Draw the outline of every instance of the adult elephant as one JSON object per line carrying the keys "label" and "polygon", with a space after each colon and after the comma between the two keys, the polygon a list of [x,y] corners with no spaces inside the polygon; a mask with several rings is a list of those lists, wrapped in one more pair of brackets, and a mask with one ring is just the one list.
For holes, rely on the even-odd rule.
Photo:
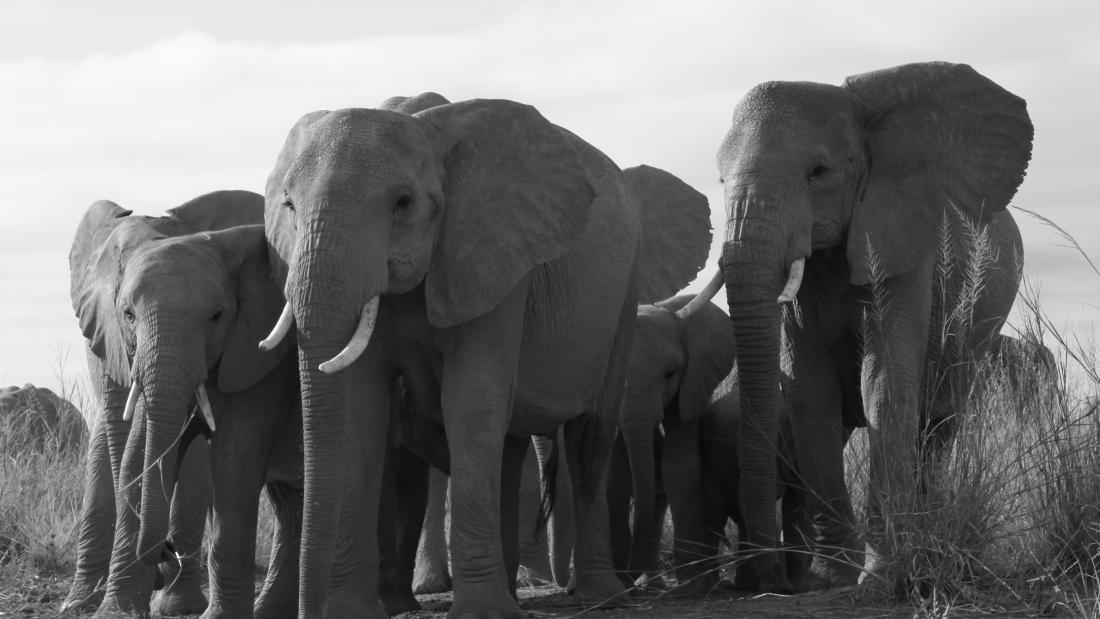
{"label": "adult elephant", "polygon": [[[166,558],[184,566],[181,573],[169,573],[168,592],[188,587],[153,609],[160,614],[201,612],[207,605],[199,587],[198,559],[205,513],[212,494],[206,440],[192,440],[197,431],[209,435],[221,420],[212,465],[245,484],[214,485],[213,573],[228,565],[247,565],[243,593],[248,605],[232,610],[231,616],[250,615],[256,502],[264,473],[264,455],[280,451],[273,446],[285,417],[276,414],[277,406],[294,408],[296,385],[293,363],[283,363],[282,378],[275,371],[291,344],[269,353],[258,352],[254,342],[274,324],[283,300],[271,281],[262,221],[263,197],[247,191],[222,191],[203,195],[158,217],[139,217],[107,200],[90,205],[77,230],[70,255],[73,306],[88,344],[90,370],[103,411],[89,454],[77,576],[64,608],[82,607],[107,570],[97,563],[109,555],[110,565],[101,612],[148,613],[156,563]],[[225,581],[213,577],[210,589],[213,603],[206,616],[223,615]],[[244,554],[226,551],[235,544],[247,548]],[[242,514],[243,522],[219,514]],[[294,445],[282,450],[297,455]],[[203,421],[192,420],[201,410]]]}
{"label": "adult elephant", "polygon": [[22,387],[12,386],[0,388],[0,424],[7,428],[6,437],[23,437],[29,441],[23,445],[8,445],[4,452],[9,453],[14,449],[54,450],[64,453],[71,453],[81,448],[86,435],[85,423],[80,411],[68,400],[55,394],[52,390],[28,383]]}
{"label": "adult elephant", "polygon": [[[969,354],[979,355],[1004,322],[1019,284],[1022,251],[1019,231],[1005,208],[1023,178],[1030,154],[1033,130],[1024,101],[965,65],[928,61],[849,77],[841,87],[807,82],[768,82],[752,88],[739,104],[717,155],[729,220],[719,270],[698,301],[708,299],[726,284],[740,374],[742,425],[740,436],[741,493],[748,541],[757,547],[776,548],[774,460],[781,370],[790,377],[788,396],[796,452],[812,497],[825,501],[814,506],[817,542],[836,547],[853,546],[841,459],[842,417],[865,409],[871,438],[870,498],[877,507],[890,498],[913,495],[921,412],[931,405],[933,423],[950,412],[950,387],[965,385],[972,370]],[[761,553],[754,563],[762,591],[786,591],[790,588],[774,553]],[[813,570],[833,583],[852,580],[856,573],[819,556]],[[974,245],[964,243],[968,230],[994,250],[972,261]],[[966,286],[967,265],[985,272],[982,287]],[[956,302],[967,297],[972,311],[951,313]],[[873,551],[867,558],[867,569],[879,572]],[[972,319],[953,324],[961,315]]]}
{"label": "adult elephant", "polygon": [[[305,505],[299,613],[303,616],[381,616],[374,563],[377,551],[369,535],[346,539],[337,555],[336,535],[364,515],[368,530],[375,527],[377,500],[388,411],[387,375],[402,374],[412,399],[427,398],[441,406],[451,456],[452,510],[451,546],[455,595],[450,616],[523,615],[508,589],[516,563],[516,497],[529,435],[551,435],[562,423],[574,494],[576,596],[588,602],[604,601],[623,591],[610,563],[605,489],[607,461],[613,442],[636,306],[634,273],[640,235],[638,209],[618,167],[595,148],[543,118],[534,108],[504,100],[474,100],[437,106],[410,116],[389,110],[354,109],[308,113],[292,129],[267,184],[266,223],[280,285],[285,282],[288,306],[271,341],[291,322],[297,324],[305,437]],[[344,448],[344,436],[357,436],[357,450]],[[368,347],[376,316],[379,324],[375,346]],[[348,470],[358,482],[344,485]]]}

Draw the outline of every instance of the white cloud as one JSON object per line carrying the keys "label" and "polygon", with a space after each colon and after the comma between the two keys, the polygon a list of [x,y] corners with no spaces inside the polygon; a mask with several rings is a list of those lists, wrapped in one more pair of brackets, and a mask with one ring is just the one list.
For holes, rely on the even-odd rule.
{"label": "white cloud", "polygon": [[[547,117],[586,138],[624,166],[645,162],[670,170],[709,195],[718,233],[723,217],[713,156],[737,99],[752,85],[771,78],[839,82],[847,75],[916,60],[940,59],[967,62],[1027,100],[1038,131],[1032,165],[1016,203],[1041,211],[1077,233],[1092,255],[1100,257],[1096,210],[1091,188],[1100,130],[1092,117],[1100,74],[1100,34],[1092,7],[1085,2],[1049,6],[1026,2],[936,2],[906,7],[892,3],[837,3],[619,2],[511,3],[486,0],[476,3],[430,3],[402,9],[357,4],[341,13],[297,15],[249,6],[154,16],[138,2],[126,2],[132,22],[119,23],[100,9],[60,10],[57,4],[15,3],[0,52],[0,186],[4,191],[5,239],[0,245],[0,290],[20,289],[0,300],[0,382],[51,381],[54,345],[82,346],[69,303],[66,258],[72,234],[86,204],[103,197],[150,215],[217,187],[260,190],[289,127],[302,113],[315,109],[375,105],[390,95],[435,90],[452,99],[502,96],[536,105]],[[1064,274],[1081,270],[1064,260],[1036,267],[1052,304],[1097,297],[1098,280],[1085,278],[1092,290],[1068,284]],[[1028,247],[1056,242],[1035,223],[1022,225]],[[46,47],[25,32],[56,21],[56,39]]]}

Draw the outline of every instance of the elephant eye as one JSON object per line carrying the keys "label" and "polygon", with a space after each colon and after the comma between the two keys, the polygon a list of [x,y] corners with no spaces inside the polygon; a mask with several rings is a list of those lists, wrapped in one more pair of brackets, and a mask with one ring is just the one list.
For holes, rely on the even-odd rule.
{"label": "elephant eye", "polygon": [[287,190],[284,190],[284,200],[282,204],[285,208],[289,209],[291,212],[295,212],[296,210]]}
{"label": "elephant eye", "polygon": [[821,165],[815,165],[811,170],[808,176],[808,180],[813,181],[821,178],[828,174],[830,170],[827,166]]}
{"label": "elephant eye", "polygon": [[406,215],[406,212],[412,204],[413,198],[411,194],[405,193],[399,196],[395,202],[393,211],[394,223],[400,223]]}
{"label": "elephant eye", "polygon": [[124,317],[127,322],[131,324],[135,322],[136,318],[132,308],[128,307],[124,307],[122,311]]}
{"label": "elephant eye", "polygon": [[220,310],[218,311],[217,311],[211,316],[210,321],[211,323],[215,323],[220,320],[223,314],[224,313]]}

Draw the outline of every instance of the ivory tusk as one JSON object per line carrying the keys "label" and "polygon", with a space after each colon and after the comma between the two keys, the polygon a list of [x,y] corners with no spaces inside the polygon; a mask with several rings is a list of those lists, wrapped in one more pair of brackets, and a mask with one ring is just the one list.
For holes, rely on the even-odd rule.
{"label": "ivory tusk", "polygon": [[122,417],[124,421],[131,421],[135,412],[138,398],[141,390],[140,383],[136,375],[132,373],[131,379],[132,383]]}
{"label": "ivory tusk", "polygon": [[665,438],[666,437],[666,433],[663,424],[663,422],[659,422],[658,426],[657,427],[658,432],[661,438]]}
{"label": "ivory tusk", "polygon": [[204,384],[200,384],[195,394],[198,405],[206,423],[212,433],[216,430],[214,418],[207,392]]}
{"label": "ivory tusk", "polygon": [[331,374],[343,369],[355,361],[368,346],[378,313],[379,297],[375,296],[364,305],[356,330],[351,339],[344,349],[330,360],[320,364],[318,369],[327,374]]}
{"label": "ivory tusk", "polygon": [[294,322],[293,314],[289,302],[287,302],[270,334],[258,344],[261,351],[269,351],[275,348],[279,344],[289,331]]}
{"label": "ivory tusk", "polygon": [[723,286],[724,282],[722,270],[719,268],[703,290],[699,293],[681,309],[675,312],[676,318],[683,319],[689,317],[711,300]]}
{"label": "ivory tusk", "polygon": [[790,268],[787,282],[783,290],[777,299],[777,303],[781,304],[793,301],[796,297],[801,284],[805,265],[805,258],[800,258],[793,262]]}

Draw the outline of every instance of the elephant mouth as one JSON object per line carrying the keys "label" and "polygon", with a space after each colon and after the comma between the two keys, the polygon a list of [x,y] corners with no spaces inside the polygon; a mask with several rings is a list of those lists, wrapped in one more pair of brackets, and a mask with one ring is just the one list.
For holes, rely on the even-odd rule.
{"label": "elephant mouth", "polygon": [[416,286],[421,278],[415,265],[411,260],[402,258],[391,258],[387,262],[389,276],[388,277],[389,281],[388,292],[392,294],[401,294],[410,290]]}

